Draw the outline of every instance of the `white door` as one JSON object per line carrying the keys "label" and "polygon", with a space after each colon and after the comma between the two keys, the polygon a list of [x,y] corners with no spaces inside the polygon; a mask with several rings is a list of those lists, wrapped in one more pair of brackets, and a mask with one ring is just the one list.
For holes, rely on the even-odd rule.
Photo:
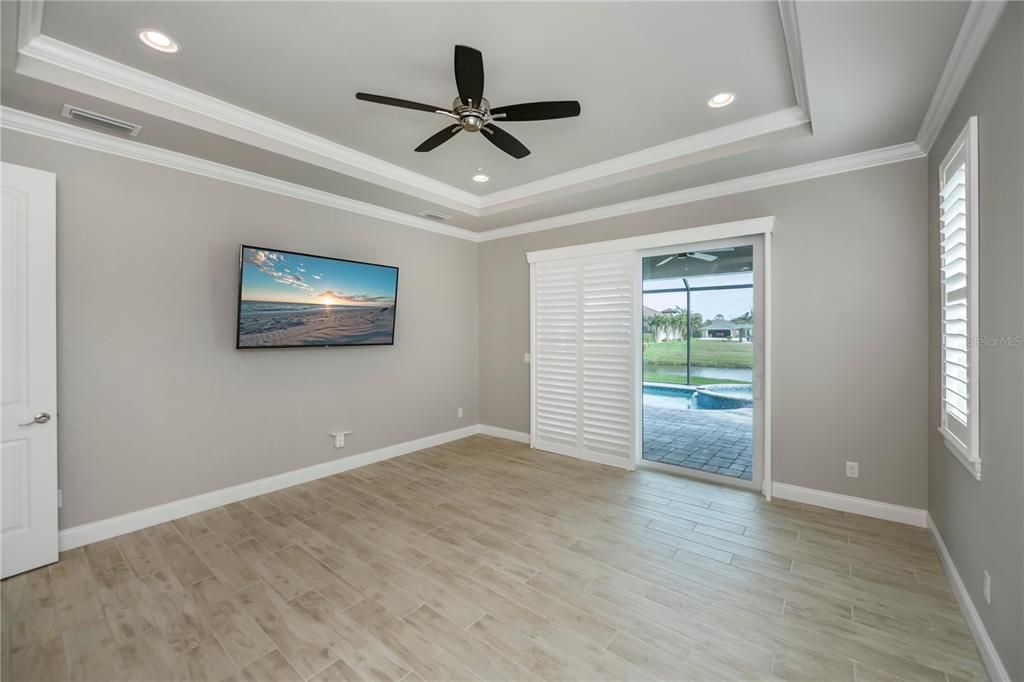
{"label": "white door", "polygon": [[0,465],[0,559],[3,578],[58,560],[58,485],[57,481],[56,362],[55,174],[5,163],[2,167],[2,236],[0,243],[0,299],[2,303],[0,326],[2,425],[2,461]]}

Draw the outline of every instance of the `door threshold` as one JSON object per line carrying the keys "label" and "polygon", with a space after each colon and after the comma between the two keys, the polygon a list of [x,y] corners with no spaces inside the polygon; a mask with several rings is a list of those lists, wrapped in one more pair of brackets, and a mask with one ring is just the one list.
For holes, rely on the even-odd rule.
{"label": "door threshold", "polygon": [[697,470],[677,465],[651,461],[641,458],[638,467],[654,470],[685,478],[723,485],[730,487],[761,492],[761,485],[752,481]]}

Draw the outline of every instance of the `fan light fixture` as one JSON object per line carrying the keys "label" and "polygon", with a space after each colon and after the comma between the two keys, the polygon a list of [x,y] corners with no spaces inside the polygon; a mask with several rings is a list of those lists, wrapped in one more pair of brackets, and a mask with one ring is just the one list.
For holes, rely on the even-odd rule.
{"label": "fan light fixture", "polygon": [[727,92],[719,93],[710,98],[707,103],[710,108],[722,108],[727,106],[734,102],[736,98],[735,93]]}
{"label": "fan light fixture", "polygon": [[147,46],[155,50],[166,53],[176,53],[179,49],[178,43],[171,37],[163,32],[152,29],[141,29],[138,33],[139,39]]}

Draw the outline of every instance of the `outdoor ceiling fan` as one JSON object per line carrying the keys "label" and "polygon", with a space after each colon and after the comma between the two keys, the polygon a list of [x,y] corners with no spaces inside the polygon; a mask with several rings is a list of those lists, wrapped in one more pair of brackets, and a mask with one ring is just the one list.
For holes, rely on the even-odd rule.
{"label": "outdoor ceiling fan", "polygon": [[[685,252],[682,253],[670,255],[655,264],[655,267],[660,267],[675,259],[684,259],[691,258],[707,262],[712,262],[718,259],[720,256],[707,252]],[[714,250],[717,252],[730,252],[735,250],[732,248],[723,248]]]}
{"label": "outdoor ceiling fan", "polygon": [[454,100],[450,110],[435,106],[386,96],[357,92],[356,98],[365,101],[439,114],[453,118],[457,123],[448,125],[415,148],[416,152],[427,152],[433,150],[461,131],[484,133],[484,137],[497,147],[514,158],[520,159],[530,154],[530,150],[513,136],[495,125],[492,121],[535,121],[574,117],[580,115],[580,106],[578,101],[555,101],[524,103],[492,108],[488,100],[483,97],[484,81],[484,72],[481,52],[471,47],[456,44],[454,55],[454,69],[458,96]]}

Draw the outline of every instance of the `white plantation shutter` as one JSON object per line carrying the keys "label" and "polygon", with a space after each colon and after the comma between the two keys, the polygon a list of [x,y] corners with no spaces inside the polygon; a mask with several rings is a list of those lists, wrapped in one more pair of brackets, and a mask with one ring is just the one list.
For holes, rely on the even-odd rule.
{"label": "white plantation shutter", "polygon": [[555,261],[536,264],[535,269],[534,371],[535,375],[535,435],[538,448],[566,454],[573,454],[578,446],[579,422],[578,406],[579,398],[578,383],[580,352],[579,308],[580,288],[578,265],[575,261]]}
{"label": "white plantation shutter", "polygon": [[943,380],[943,398],[947,413],[963,426],[967,425],[969,409],[968,404],[968,295],[966,187],[966,166],[961,164],[953,173],[941,193],[941,224],[942,246],[941,264],[943,297],[943,315],[942,330],[944,359]]}
{"label": "white plantation shutter", "polygon": [[939,198],[941,315],[941,417],[940,430],[950,448],[976,476],[980,476],[980,461],[977,445],[977,364],[975,340],[978,332],[977,313],[977,204],[976,119],[972,118],[940,167],[940,194]]}
{"label": "white plantation shutter", "polygon": [[633,360],[632,341],[635,331],[632,327],[633,254],[615,254],[611,256],[590,257],[582,260],[582,305],[583,331],[581,384],[583,397],[582,424],[583,452],[591,458],[618,457],[630,458],[633,444],[633,400],[631,364]]}
{"label": "white plantation shutter", "polygon": [[634,438],[633,351],[633,271],[635,256],[631,252],[534,263],[534,445],[540,449],[626,467],[632,467]]}

